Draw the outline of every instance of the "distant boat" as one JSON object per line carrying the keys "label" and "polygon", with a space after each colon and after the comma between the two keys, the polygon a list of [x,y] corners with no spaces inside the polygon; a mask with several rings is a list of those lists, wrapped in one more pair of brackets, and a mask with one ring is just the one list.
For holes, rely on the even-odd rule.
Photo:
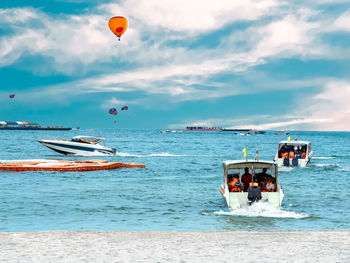
{"label": "distant boat", "polygon": [[212,127],[196,126],[187,126],[186,129],[188,131],[222,131],[222,128],[220,127]]}
{"label": "distant boat", "polygon": [[182,133],[186,131],[187,130],[181,129],[167,129],[165,130],[161,130],[161,133]]}
{"label": "distant boat", "polygon": [[303,167],[307,166],[311,159],[313,155],[312,147],[310,142],[306,141],[300,141],[296,140],[292,141],[285,140],[278,143],[277,153],[274,158],[278,165],[279,166],[298,166]]}
{"label": "distant boat", "polygon": [[259,130],[251,130],[247,132],[249,133],[247,134],[265,134],[266,132],[267,131]]}
{"label": "distant boat", "polygon": [[28,122],[16,121],[0,121],[0,130],[60,130],[64,131],[73,129],[71,128],[62,127],[56,126],[42,126],[37,123]]}
{"label": "distant boat", "polygon": [[276,135],[289,135],[289,132],[287,131],[277,131],[273,134]]}

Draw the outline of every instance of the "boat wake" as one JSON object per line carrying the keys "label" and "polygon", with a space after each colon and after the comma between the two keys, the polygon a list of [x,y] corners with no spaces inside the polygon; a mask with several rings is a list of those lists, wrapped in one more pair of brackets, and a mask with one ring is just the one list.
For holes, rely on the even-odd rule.
{"label": "boat wake", "polygon": [[222,211],[214,212],[215,214],[222,215],[244,216],[251,217],[261,217],[282,218],[290,218],[299,219],[309,217],[309,215],[304,213],[297,213],[293,211],[286,210],[279,208],[274,207],[272,206],[268,203],[263,203],[257,202],[259,203],[254,203],[250,206],[245,206],[241,208],[231,210],[230,212]]}
{"label": "boat wake", "polygon": [[180,157],[189,156],[187,155],[179,155],[167,153],[162,153],[148,154],[144,155],[132,154],[120,152],[118,152],[117,151],[116,156],[125,157],[137,157],[141,158],[146,157]]}
{"label": "boat wake", "polygon": [[279,167],[279,171],[282,172],[289,172],[293,170],[294,168],[295,167],[291,167],[281,166],[283,167]]}
{"label": "boat wake", "polygon": [[79,154],[67,154],[67,156],[79,156],[86,157],[101,156],[115,156],[115,154],[110,154],[98,152],[85,152],[87,153]]}
{"label": "boat wake", "polygon": [[313,157],[313,159],[319,159],[323,160],[330,159],[334,159],[337,157]]}

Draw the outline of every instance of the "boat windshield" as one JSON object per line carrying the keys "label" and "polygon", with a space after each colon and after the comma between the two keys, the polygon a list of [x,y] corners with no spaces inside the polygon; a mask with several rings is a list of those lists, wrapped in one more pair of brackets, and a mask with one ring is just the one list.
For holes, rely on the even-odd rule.
{"label": "boat windshield", "polygon": [[96,144],[104,140],[103,138],[94,137],[90,136],[76,136],[71,139],[71,141],[75,142],[79,142],[92,144]]}

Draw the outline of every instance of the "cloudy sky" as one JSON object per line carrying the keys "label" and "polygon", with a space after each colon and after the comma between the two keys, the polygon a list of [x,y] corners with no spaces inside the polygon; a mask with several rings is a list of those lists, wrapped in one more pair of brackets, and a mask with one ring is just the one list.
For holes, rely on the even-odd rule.
{"label": "cloudy sky", "polygon": [[[128,0],[122,1],[87,0],[0,0],[0,121],[32,121],[47,125],[55,125],[89,127],[113,127],[114,116],[108,114],[108,109],[112,107],[119,109],[124,105],[129,105],[129,111],[118,113],[117,118],[118,127],[139,128],[183,128],[187,125],[207,125],[227,127],[244,127],[279,130],[286,129],[313,130],[350,130],[350,2],[345,0],[291,1],[265,0]],[[120,42],[108,29],[108,19],[113,16],[125,16],[129,22],[129,27]],[[8,97],[11,93],[17,94],[13,100]]]}

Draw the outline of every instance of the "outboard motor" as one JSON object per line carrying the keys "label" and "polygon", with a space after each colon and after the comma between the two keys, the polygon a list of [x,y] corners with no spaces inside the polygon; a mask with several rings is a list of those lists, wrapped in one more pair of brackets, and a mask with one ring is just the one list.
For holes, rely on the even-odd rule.
{"label": "outboard motor", "polygon": [[256,202],[262,199],[261,191],[261,187],[259,185],[255,185],[253,186],[249,186],[248,191],[248,195],[249,205],[250,205],[254,202]]}

